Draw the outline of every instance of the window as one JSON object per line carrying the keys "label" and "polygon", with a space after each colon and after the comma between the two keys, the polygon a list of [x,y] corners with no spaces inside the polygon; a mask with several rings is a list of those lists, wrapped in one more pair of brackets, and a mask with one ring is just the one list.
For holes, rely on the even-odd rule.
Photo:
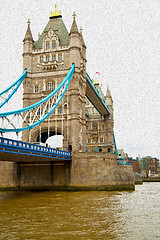
{"label": "window", "polygon": [[46,91],[53,91],[55,88],[55,82],[46,82]]}
{"label": "window", "polygon": [[50,60],[50,56],[46,56],[46,62],[49,62]]}
{"label": "window", "polygon": [[102,129],[104,129],[104,125],[102,125]]}
{"label": "window", "polygon": [[52,61],[55,61],[56,59],[56,54],[54,55],[52,55]]}
{"label": "window", "polygon": [[58,54],[58,61],[62,61],[62,54]]}
{"label": "window", "polygon": [[58,114],[62,114],[62,107],[60,107],[62,106],[58,107]]}
{"label": "window", "polygon": [[92,114],[94,114],[94,108],[92,108]]}
{"label": "window", "polygon": [[40,63],[43,63],[44,59],[43,56],[40,56]]}
{"label": "window", "polygon": [[50,42],[48,40],[46,43],[46,49],[50,49]]}
{"label": "window", "polygon": [[100,138],[100,143],[103,143],[103,138]]}
{"label": "window", "polygon": [[55,49],[56,47],[56,41],[52,41],[52,48]]}
{"label": "window", "polygon": [[88,143],[91,143],[91,139],[88,139]]}
{"label": "window", "polygon": [[98,143],[98,138],[96,136],[94,139],[93,137],[93,142],[96,143]]}
{"label": "window", "polygon": [[92,129],[94,130],[98,130],[98,125],[97,124],[93,124]]}
{"label": "window", "polygon": [[39,92],[39,86],[37,85],[35,85],[34,92],[37,93]]}
{"label": "window", "polygon": [[86,126],[86,130],[88,130],[88,126]]}

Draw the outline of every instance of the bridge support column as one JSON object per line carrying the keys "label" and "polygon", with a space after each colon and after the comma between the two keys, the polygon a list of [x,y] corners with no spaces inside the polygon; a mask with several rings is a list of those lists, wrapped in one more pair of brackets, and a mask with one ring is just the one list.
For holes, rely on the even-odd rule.
{"label": "bridge support column", "polygon": [[74,73],[74,74],[69,87],[69,104],[70,110],[69,114],[70,118],[69,133],[69,142],[72,146],[72,151],[75,152],[85,152],[86,150],[86,128],[85,109],[85,81],[83,80],[83,76],[78,72]]}

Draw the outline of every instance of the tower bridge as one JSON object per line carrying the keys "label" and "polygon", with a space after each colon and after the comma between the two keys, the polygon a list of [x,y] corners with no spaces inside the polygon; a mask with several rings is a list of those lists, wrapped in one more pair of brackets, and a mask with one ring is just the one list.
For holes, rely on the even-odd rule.
{"label": "tower bridge", "polygon": [[[106,96],[103,93],[98,82],[91,79],[86,71],[86,47],[82,33],[82,29],[78,30],[75,12],[73,15],[73,21],[69,34],[62,19],[61,12],[55,7],[54,11],[51,15],[47,24],[42,33],[38,35],[38,40],[34,41],[31,33],[30,20],[28,20],[28,27],[23,42],[23,67],[24,73],[17,81],[4,91],[0,93],[1,100],[0,105],[1,108],[8,102],[17,90],[21,83],[23,84],[23,108],[15,111],[0,113],[0,131],[2,136],[0,140],[0,171],[3,166],[2,162],[8,161],[15,177],[12,183],[21,188],[26,187],[31,188],[52,187],[62,186],[67,189],[74,188],[84,189],[86,187],[92,189],[105,189],[118,186],[120,188],[134,188],[134,182],[132,172],[130,166],[119,166],[117,162],[115,138],[113,131],[114,124],[113,117],[113,102],[110,90],[107,88]],[[38,142],[45,142],[47,137],[59,134],[63,135],[63,146],[61,151],[50,148],[38,147],[33,143]],[[7,140],[4,136],[4,132],[13,132],[17,133],[22,132],[22,141]]]}

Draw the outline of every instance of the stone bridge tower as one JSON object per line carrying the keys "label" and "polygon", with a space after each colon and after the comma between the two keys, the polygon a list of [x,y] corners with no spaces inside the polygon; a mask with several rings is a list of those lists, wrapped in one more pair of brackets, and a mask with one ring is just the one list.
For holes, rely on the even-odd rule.
{"label": "stone bridge tower", "polygon": [[[50,132],[53,134],[58,133],[63,135],[63,142],[64,150],[67,150],[67,144],[73,152],[86,152],[86,129],[85,106],[86,76],[86,48],[82,34],[82,29],[78,30],[75,17],[76,17],[75,12],[73,15],[73,21],[69,34],[62,19],[61,12],[57,10],[56,5],[55,6],[55,10],[51,15],[48,23],[41,34],[39,34],[38,40],[34,42],[30,27],[30,20],[28,20],[28,28],[25,37],[23,41],[24,45],[23,52],[23,68],[27,70],[27,76],[23,84],[24,93],[23,94],[23,108],[40,100],[46,96],[60,84],[67,74],[73,63],[75,64],[75,71],[69,86],[68,93],[64,95],[63,106],[61,104],[56,111],[56,114],[52,114],[50,121]],[[39,138],[39,126],[31,130],[31,142],[37,142]],[[41,127],[42,136],[45,138],[48,127],[48,121],[46,120]],[[29,131],[24,131],[22,137],[22,141],[29,141]],[[63,129],[62,126],[62,109],[64,109],[63,120]]]}

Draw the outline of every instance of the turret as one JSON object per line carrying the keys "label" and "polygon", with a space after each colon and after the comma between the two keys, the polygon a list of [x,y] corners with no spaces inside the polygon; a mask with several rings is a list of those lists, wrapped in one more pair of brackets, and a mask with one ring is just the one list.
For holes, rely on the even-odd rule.
{"label": "turret", "polygon": [[28,18],[28,26],[23,42],[23,67],[24,69],[27,68],[27,71],[30,72],[31,72],[32,66],[32,60],[31,62],[32,56],[31,56],[33,49],[33,43],[34,43],[32,35],[30,28],[30,21]]}
{"label": "turret", "polygon": [[86,60],[86,47],[82,33],[82,29],[83,30],[81,26],[80,31],[81,40],[82,50],[82,54],[85,60]]}
{"label": "turret", "polygon": [[109,91],[109,86],[107,85],[106,99],[107,104],[111,112],[112,110],[113,112],[113,102],[110,90]]}
{"label": "turret", "polygon": [[76,15],[77,14],[73,13],[73,21],[69,36],[70,36],[69,38],[70,54],[70,65],[71,67],[72,63],[75,63],[75,67],[76,67],[80,68],[81,58],[81,57],[80,53],[82,44],[81,41],[81,36],[78,30],[77,24],[75,19]]}

